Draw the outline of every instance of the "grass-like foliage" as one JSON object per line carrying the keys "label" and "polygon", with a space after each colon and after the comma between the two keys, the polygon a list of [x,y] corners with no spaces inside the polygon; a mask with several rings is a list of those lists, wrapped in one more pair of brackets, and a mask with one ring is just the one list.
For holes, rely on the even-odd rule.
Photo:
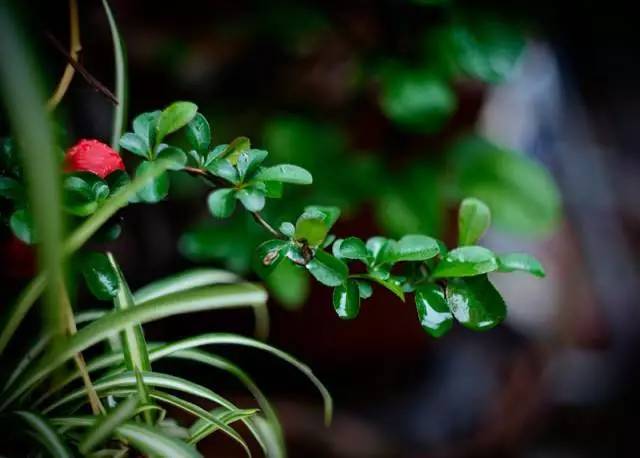
{"label": "grass-like foliage", "polygon": [[[416,307],[419,325],[436,338],[445,334],[456,320],[470,329],[483,330],[496,326],[506,317],[506,305],[487,277],[487,273],[520,270],[542,277],[543,269],[532,256],[518,253],[497,254],[476,244],[490,225],[490,209],[477,198],[464,199],[459,212],[459,246],[449,250],[443,242],[424,234],[408,234],[396,240],[376,235],[365,241],[355,237],[336,238],[330,232],[340,215],[340,208],[319,205],[307,206],[295,222],[269,223],[261,213],[269,200],[282,198],[284,185],[312,185],[312,174],[295,164],[269,164],[267,151],[253,148],[245,136],[216,146],[209,122],[194,103],[182,101],[133,117],[131,131],[120,135],[125,115],[126,89],[124,49],[113,15],[104,1],[115,47],[116,93],[120,103],[115,111],[113,149],[95,140],[83,140],[67,152],[62,165],[55,155],[55,145],[29,51],[5,3],[0,3],[0,52],[0,86],[14,136],[2,143],[0,195],[12,210],[6,219],[16,238],[37,248],[41,270],[11,307],[4,309],[0,329],[0,420],[4,436],[14,438],[14,446],[39,448],[56,457],[87,456],[134,456],[199,457],[198,443],[213,433],[226,435],[250,455],[250,445],[235,427],[242,423],[267,456],[285,456],[283,433],[273,405],[244,370],[215,352],[221,346],[240,346],[267,353],[297,368],[318,389],[323,399],[326,423],[331,422],[332,401],[328,391],[304,363],[256,338],[226,333],[207,333],[172,342],[152,342],[145,339],[144,324],[176,315],[248,307],[255,312],[257,337],[267,335],[266,293],[262,286],[244,281],[231,272],[202,268],[159,280],[134,292],[113,254],[83,250],[85,243],[97,237],[115,239],[120,229],[112,218],[124,205],[157,203],[169,195],[169,173],[184,173],[200,178],[210,189],[206,202],[212,218],[227,218],[244,209],[272,238],[256,248],[255,271],[266,279],[281,262],[306,271],[319,282],[333,289],[333,305],[338,317],[351,320],[359,314],[361,303],[379,287],[388,289],[404,302],[410,294]],[[200,385],[177,374],[156,371],[156,362],[167,358],[190,361],[231,375],[254,397],[256,406],[242,409],[209,386]],[[89,310],[72,307],[67,278],[82,275],[89,291],[107,307]],[[26,316],[37,316],[33,307],[42,296],[42,327],[27,339],[14,339]],[[139,158],[131,178],[117,152],[119,148]],[[192,419],[186,424],[171,417],[180,411]],[[356,274],[350,271],[353,263],[363,264]]]}

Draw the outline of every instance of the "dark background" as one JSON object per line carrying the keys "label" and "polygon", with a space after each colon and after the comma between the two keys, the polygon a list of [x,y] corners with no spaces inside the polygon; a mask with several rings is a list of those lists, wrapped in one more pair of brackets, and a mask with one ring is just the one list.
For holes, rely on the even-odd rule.
{"label": "dark background", "polygon": [[[637,128],[640,113],[636,14],[622,2],[479,2],[455,3],[460,10],[495,13],[511,24],[520,24],[527,41],[523,69],[500,87],[466,79],[453,82],[458,101],[455,112],[436,133],[405,132],[383,115],[377,102],[379,90],[371,63],[388,56],[410,62],[417,61],[415,39],[449,18],[450,9],[401,1],[336,1],[300,2],[200,1],[162,2],[113,0],[112,5],[126,44],[129,58],[129,114],[161,108],[176,99],[193,100],[211,118],[217,144],[243,134],[251,137],[256,148],[266,142],[265,126],[274,119],[296,119],[340,130],[348,154],[382,161],[382,173],[400,172],[422,158],[438,162],[452,139],[469,130],[490,131],[548,167],[562,193],[563,213],[553,229],[537,236],[491,231],[487,244],[504,248],[523,247],[540,257],[550,274],[546,280],[504,280],[499,285],[513,308],[506,324],[488,333],[473,333],[458,327],[444,339],[433,340],[418,327],[412,307],[379,290],[355,322],[339,322],[330,305],[330,290],[314,284],[302,308],[270,303],[272,322],[270,342],[307,362],[328,386],[336,401],[336,419],[330,429],[323,429],[320,399],[296,371],[252,351],[224,351],[249,371],[275,402],[281,414],[292,457],[491,456],[569,457],[634,456],[634,427],[637,414],[638,256],[639,230]],[[194,265],[176,249],[181,236],[207,217],[203,191],[191,183],[173,182],[176,198],[158,205],[129,207],[119,215],[124,235],[109,247],[116,253],[133,287]],[[350,191],[353,195],[336,235],[370,236],[385,230],[375,213],[375,186],[358,185],[358,169],[328,154],[325,174],[315,180],[320,189],[334,178],[348,183],[326,193]],[[111,104],[77,76],[58,112],[69,145],[79,138],[109,139]],[[22,4],[24,16],[53,86],[66,62],[43,37],[45,30],[67,43],[67,2],[57,0]],[[113,86],[111,39],[100,1],[81,1],[82,64],[105,85]],[[214,330],[251,332],[251,315],[236,312],[177,318],[148,326],[147,336],[164,339]],[[27,259],[3,249],[3,297],[9,297],[30,267]],[[184,371],[248,404],[232,380],[188,365]],[[449,242],[455,241],[455,204],[438,206],[439,234]],[[522,94],[530,94],[524,107],[529,134],[516,133],[509,122]],[[238,451],[219,436],[204,442],[212,456],[234,456]],[[499,107],[492,123],[485,114],[492,101]],[[201,260],[195,264],[221,265],[219,260]],[[80,288],[78,304],[89,296]]]}

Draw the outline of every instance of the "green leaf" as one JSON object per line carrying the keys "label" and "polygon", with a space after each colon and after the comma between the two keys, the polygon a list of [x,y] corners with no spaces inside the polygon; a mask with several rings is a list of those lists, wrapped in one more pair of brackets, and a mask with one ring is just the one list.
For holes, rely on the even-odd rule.
{"label": "green leaf", "polygon": [[71,458],[74,456],[67,447],[66,443],[44,417],[36,413],[27,411],[17,411],[13,414],[27,425],[28,429],[33,431],[33,437],[42,444],[52,457],[57,458]]}
{"label": "green leaf", "polygon": [[289,237],[293,237],[295,232],[295,227],[292,223],[288,222],[283,222],[279,227],[280,232],[286,236]]}
{"label": "green leaf", "polygon": [[135,118],[133,122],[133,129],[136,135],[143,139],[148,151],[150,152],[155,148],[156,140],[156,134],[157,124],[161,114],[160,110],[144,113],[142,113]]}
{"label": "green leaf", "polygon": [[359,295],[361,299],[366,299],[372,296],[373,292],[371,284],[365,281],[361,280],[356,280],[358,287],[359,291]]}
{"label": "green leaf", "polygon": [[385,271],[382,272],[373,270],[366,274],[358,274],[353,276],[354,278],[371,280],[379,284],[384,287],[390,291],[403,301],[405,300],[404,293],[401,282],[399,282],[397,278],[390,276],[389,272]]}
{"label": "green leaf", "polygon": [[183,169],[186,164],[187,160],[187,156],[181,149],[169,146],[162,149],[157,155],[156,160],[165,161],[169,170],[179,170]]}
{"label": "green leaf", "polygon": [[432,336],[438,338],[444,335],[451,329],[453,321],[453,317],[446,300],[443,292],[439,286],[431,284],[417,286],[415,294],[415,300],[419,322],[423,329]]}
{"label": "green leaf", "polygon": [[497,258],[499,272],[504,272],[523,271],[539,277],[545,277],[545,270],[539,261],[531,255],[524,253],[509,253],[507,254],[499,255]]}
{"label": "green leaf", "polygon": [[206,118],[201,113],[197,113],[193,119],[186,125],[185,133],[187,140],[193,149],[202,154],[206,152],[211,142],[211,131],[210,126]]}
{"label": "green leaf", "polygon": [[506,316],[506,306],[500,294],[490,282],[486,275],[482,275],[463,279],[453,279],[448,281],[446,294],[449,307],[455,318],[464,326],[474,330],[484,330],[494,327],[503,321]]}
{"label": "green leaf", "polygon": [[332,228],[339,218],[341,212],[339,208],[335,206],[322,206],[314,205],[305,207],[304,213],[316,215],[322,218],[326,226],[330,229]]}
{"label": "green leaf", "polygon": [[304,185],[312,184],[313,180],[312,175],[306,170],[299,166],[288,164],[281,164],[260,169],[255,175],[255,179],[265,181],[276,181],[295,184]]}
{"label": "green leaf", "polygon": [[431,133],[439,130],[454,112],[457,104],[455,93],[446,81],[430,71],[398,68],[388,68],[383,78],[383,88],[380,100],[381,107],[386,116],[399,125],[413,131]]}
{"label": "green leaf", "polygon": [[156,129],[156,143],[160,143],[164,138],[165,136],[174,132],[187,125],[196,115],[198,108],[194,103],[180,101],[173,103],[163,110],[158,119]]}
{"label": "green leaf", "polygon": [[251,212],[255,212],[259,211],[263,209],[265,205],[265,192],[254,185],[240,189],[237,193],[237,197],[241,202],[246,209]]}
{"label": "green leaf", "polygon": [[12,178],[8,177],[0,176],[0,197],[16,201],[22,201],[24,198],[24,191],[22,185],[16,180]]}
{"label": "green leaf", "polygon": [[[141,324],[136,324],[125,328],[121,334],[122,346],[124,351],[126,367],[130,370],[150,371],[151,367],[149,359],[147,347]],[[122,311],[135,308],[136,306],[135,300],[121,271],[112,254],[108,252],[107,256],[113,270],[117,276],[118,285],[119,285],[116,297],[114,299],[114,309]],[[141,400],[145,397],[141,395]]]}
{"label": "green leaf", "polygon": [[462,201],[460,206],[458,218],[458,244],[462,246],[475,244],[482,236],[490,226],[491,218],[491,214],[489,208],[481,200],[474,198],[467,198]]}
{"label": "green leaf", "polygon": [[317,250],[311,262],[310,260],[306,265],[307,270],[320,282],[328,286],[337,286],[342,284],[346,279],[348,275],[348,267],[344,262],[333,256],[321,250]]}
{"label": "green leaf", "polygon": [[518,234],[533,236],[538,236],[546,234],[556,227],[560,218],[561,206],[559,190],[549,173],[542,165],[520,153],[503,149],[481,138],[469,137],[458,142],[447,155],[454,161],[453,167],[454,176],[461,195],[472,196],[482,200],[491,209],[492,221],[496,228]]}
{"label": "green leaf", "polygon": [[358,283],[354,280],[349,279],[345,283],[334,288],[333,295],[333,306],[338,316],[342,319],[353,319],[358,316],[360,308],[360,299]]}
{"label": "green leaf", "polygon": [[476,246],[465,246],[454,249],[446,254],[443,259],[436,267],[433,273],[433,278],[454,277],[460,277],[473,276],[494,271],[499,267],[494,253],[484,247]]}
{"label": "green leaf", "polygon": [[222,145],[218,145],[214,148],[208,153],[207,152],[206,158],[204,164],[206,168],[213,160],[220,158],[222,158],[223,153],[224,153],[229,145],[227,144],[220,144]]}
{"label": "green leaf", "polygon": [[310,247],[315,247],[320,246],[325,239],[330,229],[338,218],[341,211],[336,207],[309,206],[305,208],[304,213],[298,219],[296,223],[294,237],[300,241],[306,241]]}
{"label": "green leaf", "polygon": [[274,298],[286,309],[293,310],[300,308],[304,304],[308,297],[310,289],[310,284],[308,276],[304,268],[294,264],[291,260],[285,259],[274,268],[265,281],[271,295]]}
{"label": "green leaf", "polygon": [[200,287],[224,283],[234,283],[242,280],[236,274],[224,270],[209,268],[195,268],[152,282],[137,290],[134,294],[135,303],[140,303],[155,299],[171,294]]}
{"label": "green leaf", "polygon": [[356,237],[350,237],[343,240],[334,243],[334,247],[338,247],[334,250],[334,255],[342,258],[359,260],[368,265],[373,259],[373,258],[363,241]]}
{"label": "green leaf", "polygon": [[81,172],[66,176],[63,183],[64,195],[64,207],[67,212],[77,216],[87,216],[95,212],[100,204],[110,195],[110,190],[108,184],[97,176],[91,173]]}
{"label": "green leaf", "polygon": [[213,309],[237,308],[243,306],[254,307],[258,304],[265,304],[267,296],[263,289],[247,282],[231,285],[218,285],[176,293],[146,302],[125,310],[115,310],[87,325],[61,343],[46,359],[42,358],[34,365],[16,382],[17,388],[10,394],[5,395],[0,401],[0,411],[39,381],[76,354],[118,332],[134,324],[140,324],[173,315]]}
{"label": "green leaf", "polygon": [[389,240],[382,249],[377,257],[376,262],[384,264],[391,264],[402,261],[423,261],[435,257],[439,252],[439,247],[437,241],[430,237],[422,235],[406,235],[397,242]]}
{"label": "green leaf", "polygon": [[104,253],[92,252],[84,256],[82,260],[82,274],[86,282],[89,289],[94,296],[100,300],[110,300],[117,295],[119,287],[119,281],[117,272],[115,271],[108,258]]}
{"label": "green leaf", "polygon": [[232,165],[235,166],[241,153],[245,152],[249,150],[251,146],[250,141],[247,137],[239,137],[235,139],[228,145],[226,147],[219,157],[224,158]]}
{"label": "green leaf", "polygon": [[105,415],[97,418],[94,424],[83,437],[78,445],[78,449],[83,456],[86,455],[95,448],[110,438],[116,429],[118,427],[133,417],[139,404],[139,398],[134,395],[121,402],[112,410]]}
{"label": "green leaf", "polygon": [[[151,203],[157,202],[163,199],[168,195],[169,185],[169,178],[166,172],[163,172],[145,185],[137,194],[137,197],[144,202]],[[153,162],[144,161],[136,168],[136,177],[143,175],[153,168]]]}
{"label": "green leaf", "polygon": [[265,189],[266,197],[271,198],[281,198],[283,194],[283,189],[284,187],[282,182],[272,181],[264,181]]}
{"label": "green leaf", "polygon": [[267,278],[286,256],[290,242],[286,241],[274,239],[263,242],[256,248],[256,270],[260,277],[264,279]]}
{"label": "green leaf", "polygon": [[9,223],[12,231],[17,238],[28,244],[34,244],[36,241],[35,230],[33,220],[29,213],[26,210],[22,209],[16,211],[11,215]]}
{"label": "green leaf", "polygon": [[230,216],[234,212],[236,205],[236,189],[227,188],[225,189],[219,189],[211,192],[208,197],[207,201],[209,210],[212,215],[217,218],[225,218]]}
{"label": "green leaf", "polygon": [[224,179],[232,184],[236,184],[240,182],[239,175],[237,169],[232,165],[226,159],[222,158],[218,158],[210,162],[206,167],[208,171],[217,176]]}
{"label": "green leaf", "polygon": [[119,143],[120,147],[130,152],[142,157],[146,159],[150,159],[150,150],[146,140],[134,133],[126,133],[120,138]]}
{"label": "green leaf", "polygon": [[119,191],[127,185],[129,185],[131,181],[128,174],[124,171],[120,170],[116,170],[110,174],[106,177],[106,181],[110,191],[110,195],[112,195]]}
{"label": "green leaf", "polygon": [[375,262],[379,264],[379,259],[389,241],[386,237],[376,236],[375,237],[369,238],[366,243],[366,247],[369,251],[373,257]]}
{"label": "green leaf", "polygon": [[242,152],[238,157],[236,165],[241,181],[245,181],[250,178],[251,178],[262,162],[266,159],[268,152],[264,150],[250,149],[249,150]]}

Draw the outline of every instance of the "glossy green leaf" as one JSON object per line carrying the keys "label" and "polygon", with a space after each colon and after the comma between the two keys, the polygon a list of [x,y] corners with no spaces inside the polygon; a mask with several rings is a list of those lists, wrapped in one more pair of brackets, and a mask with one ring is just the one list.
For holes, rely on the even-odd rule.
{"label": "glossy green leaf", "polygon": [[355,278],[361,278],[370,280],[375,282],[384,287],[390,291],[403,301],[405,300],[404,293],[401,282],[398,281],[398,279],[390,275],[389,271],[381,271],[371,270],[368,274],[364,274],[354,275]]}
{"label": "glossy green leaf", "polygon": [[[163,199],[168,195],[169,187],[169,178],[166,172],[164,172],[146,184],[137,194],[137,196],[141,201],[149,203],[156,203]],[[146,174],[150,170],[154,167],[152,162],[144,161],[136,168],[136,177]]]}
{"label": "glossy green leaf", "polygon": [[446,81],[442,79],[432,72],[414,69],[388,68],[383,78],[383,87],[380,102],[382,109],[387,117],[401,126],[414,131],[429,133],[434,132],[441,128],[454,112],[457,104],[455,93]]}
{"label": "glossy green leaf", "polygon": [[373,259],[373,258],[363,241],[356,237],[349,237],[345,239],[334,243],[334,247],[338,246],[334,251],[334,255],[342,258],[359,260],[368,265]]}
{"label": "glossy green leaf", "polygon": [[360,309],[360,298],[358,285],[356,281],[349,279],[345,283],[334,288],[333,293],[333,306],[339,318],[347,320],[353,319],[358,316]]}
{"label": "glossy green leaf", "polygon": [[482,236],[490,226],[491,218],[491,214],[489,208],[481,200],[474,198],[465,198],[460,205],[458,219],[458,244],[462,246],[475,244]]}
{"label": "glossy green leaf", "polygon": [[246,137],[238,137],[228,144],[220,156],[221,158],[225,158],[229,163],[235,166],[241,153],[248,151],[251,147],[250,140]]}
{"label": "glossy green leaf", "polygon": [[545,277],[545,270],[539,261],[531,255],[524,253],[509,253],[501,255],[497,256],[498,267],[498,271],[503,272],[523,271],[539,277]]}
{"label": "glossy green leaf", "polygon": [[136,135],[137,135],[144,140],[148,151],[152,151],[155,147],[156,141],[156,134],[157,124],[161,114],[160,110],[144,113],[142,113],[135,118],[133,122],[133,129]]}
{"label": "glossy green leaf", "polygon": [[101,300],[110,300],[117,295],[119,287],[119,281],[117,273],[111,264],[107,256],[103,253],[95,252],[91,252],[84,256],[82,260],[82,274],[91,293],[97,298]]}
{"label": "glossy green leaf", "polygon": [[238,157],[236,166],[242,182],[252,177],[262,162],[266,159],[268,152],[264,150],[250,149],[249,150],[242,152]]}
{"label": "glossy green leaf", "polygon": [[328,286],[339,286],[345,281],[348,275],[348,267],[343,261],[321,250],[317,250],[311,262],[310,260],[306,265],[307,270],[320,282]]}
{"label": "glossy green leaf", "polygon": [[295,226],[294,237],[297,241],[305,242],[312,247],[317,247],[324,241],[328,233],[329,229],[325,223],[323,218],[313,214],[309,214],[305,212],[298,219]]}
{"label": "glossy green leaf", "polygon": [[306,170],[299,166],[288,164],[281,164],[260,169],[255,175],[255,179],[266,181],[275,181],[303,185],[310,185],[313,181],[312,175]]}
{"label": "glossy green leaf", "polygon": [[304,213],[311,215],[317,215],[322,218],[327,227],[330,229],[332,228],[339,218],[341,212],[339,208],[335,206],[325,206],[313,205],[305,207]]}
{"label": "glossy green leaf", "polygon": [[238,172],[236,168],[232,165],[226,159],[222,158],[218,158],[210,162],[206,167],[208,171],[217,176],[224,179],[232,184],[236,184],[240,181]]}
{"label": "glossy green leaf", "polygon": [[362,299],[366,299],[372,296],[373,292],[371,284],[363,280],[356,280],[358,286],[360,298]]}
{"label": "glossy green leaf", "polygon": [[375,262],[394,264],[392,263],[403,261],[423,261],[435,257],[439,252],[439,247],[437,241],[430,237],[422,235],[406,235],[397,242],[389,240],[381,250]]}
{"label": "glossy green leaf", "polygon": [[188,124],[196,115],[198,108],[194,103],[181,101],[177,102],[174,102],[162,111],[158,119],[156,129],[156,143],[160,143],[166,135],[170,134],[180,129]]}
{"label": "glossy green leaf", "polygon": [[265,192],[261,189],[256,186],[249,186],[239,190],[237,193],[237,197],[246,209],[251,212],[257,212],[263,209],[266,201],[265,196]]}
{"label": "glossy green leaf", "polygon": [[35,230],[33,220],[29,213],[26,210],[22,209],[16,211],[11,215],[9,223],[12,231],[15,236],[22,241],[28,244],[32,244],[36,242]]}
{"label": "glossy green leaf", "polygon": [[484,330],[494,327],[503,321],[506,316],[506,306],[500,294],[490,282],[486,275],[482,275],[461,279],[450,279],[447,284],[446,296],[449,307],[455,318],[463,325],[474,330]]}
{"label": "glossy green leaf", "polygon": [[165,161],[167,165],[167,169],[172,170],[181,170],[186,164],[187,160],[187,156],[181,149],[169,146],[164,148],[158,152],[156,159],[157,160]]}
{"label": "glossy green leaf", "polygon": [[119,143],[120,147],[132,153],[142,157],[146,159],[150,159],[150,150],[146,140],[138,135],[134,133],[126,133],[120,138]]}
{"label": "glossy green leaf", "polygon": [[417,287],[415,293],[415,300],[419,322],[422,328],[432,336],[438,338],[444,335],[451,329],[453,321],[453,317],[441,288],[434,284],[425,284]]}
{"label": "glossy green leaf", "polygon": [[280,232],[286,236],[289,237],[293,237],[295,232],[295,227],[292,223],[288,222],[283,222],[279,227]]}
{"label": "glossy green leaf", "polygon": [[34,439],[41,443],[50,455],[54,458],[71,458],[74,456],[68,448],[66,443],[58,434],[52,425],[43,417],[37,413],[26,411],[15,411],[14,416],[27,425],[28,429],[32,431]]}
{"label": "glossy green leaf", "polygon": [[437,278],[452,277],[460,277],[473,276],[494,271],[498,269],[498,264],[495,256],[493,252],[483,247],[477,246],[463,246],[455,249],[447,253],[437,266],[433,273],[433,277]]}
{"label": "glossy green leaf", "polygon": [[185,133],[187,140],[192,148],[201,154],[206,153],[211,141],[211,131],[209,123],[205,117],[201,113],[197,113],[193,119],[186,125]]}
{"label": "glossy green leaf", "polygon": [[273,271],[283,260],[286,256],[290,242],[277,239],[272,239],[264,242],[257,247],[256,252],[256,263],[255,267],[257,272],[263,279],[268,277]]}
{"label": "glossy green leaf", "polygon": [[234,212],[236,205],[236,189],[226,188],[224,189],[219,189],[211,192],[208,197],[207,201],[209,210],[212,215],[217,218],[225,218],[230,216]]}
{"label": "glossy green leaf", "polygon": [[134,395],[121,402],[112,410],[105,415],[97,418],[95,423],[85,434],[78,445],[78,449],[83,456],[86,455],[95,448],[110,438],[116,429],[118,427],[133,417],[139,404],[139,398]]}

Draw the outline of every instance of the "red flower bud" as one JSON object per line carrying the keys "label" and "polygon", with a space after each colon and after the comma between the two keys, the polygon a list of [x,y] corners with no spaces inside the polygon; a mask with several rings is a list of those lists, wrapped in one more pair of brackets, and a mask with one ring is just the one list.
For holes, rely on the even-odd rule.
{"label": "red flower bud", "polygon": [[119,154],[107,145],[96,140],[83,139],[67,151],[64,162],[64,172],[84,171],[93,173],[104,179],[108,175],[117,170],[125,170],[123,162]]}

